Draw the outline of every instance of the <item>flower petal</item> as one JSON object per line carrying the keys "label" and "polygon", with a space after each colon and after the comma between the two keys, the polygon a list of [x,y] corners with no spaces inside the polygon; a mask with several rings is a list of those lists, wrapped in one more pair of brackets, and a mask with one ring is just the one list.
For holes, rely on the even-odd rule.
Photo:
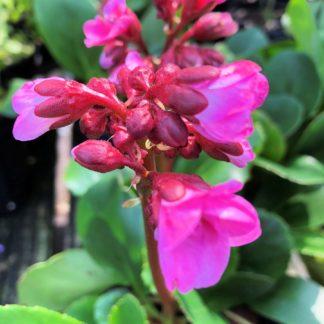
{"label": "flower petal", "polygon": [[159,244],[159,253],[161,269],[164,276],[167,288],[170,290],[178,289],[181,293],[186,293],[193,289],[205,288],[216,284],[220,279],[225,270],[229,260],[230,252],[230,246],[226,235],[219,229],[211,225],[206,221],[202,221],[195,229],[190,236],[179,245],[173,249],[165,249]]}

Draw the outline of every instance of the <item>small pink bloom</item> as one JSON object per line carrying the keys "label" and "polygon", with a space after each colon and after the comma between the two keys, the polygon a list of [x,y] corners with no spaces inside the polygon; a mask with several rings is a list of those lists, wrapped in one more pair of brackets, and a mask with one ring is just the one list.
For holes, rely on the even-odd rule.
{"label": "small pink bloom", "polygon": [[[38,79],[25,83],[16,93],[13,98],[13,108],[19,115],[14,125],[13,134],[17,140],[26,141],[34,139],[50,130],[70,124],[77,120],[93,106],[98,105],[105,107],[111,106],[109,105],[118,101],[114,94],[113,89],[106,87],[106,94],[92,90],[91,88],[72,80],[65,80],[61,78],[50,78],[46,79]],[[97,83],[102,83],[106,85],[107,81],[103,78],[101,82],[97,78]]]}
{"label": "small pink bloom", "polygon": [[90,20],[85,23],[83,29],[86,37],[85,44],[88,47],[99,46],[104,45],[118,38],[122,40],[137,42],[140,38],[141,26],[139,21],[135,14],[127,7],[125,0],[110,0],[105,5],[103,9],[103,16],[96,16],[95,19]]}
{"label": "small pink bloom", "polygon": [[127,53],[127,45],[125,42],[118,40],[112,40],[106,44],[100,56],[99,60],[100,66],[104,69],[110,70],[119,65],[122,64],[126,57]]}
{"label": "small pink bloom", "polygon": [[242,189],[242,184],[234,180],[214,186],[210,186],[197,176],[180,174],[162,173],[164,174],[152,174],[153,180],[152,208],[154,218],[157,225],[156,236],[158,243],[159,258],[162,271],[168,290],[178,289],[182,293],[186,293],[193,289],[205,288],[217,284],[225,270],[229,260],[231,247],[244,245],[255,241],[261,234],[260,222],[254,207],[243,198],[234,193]]}
{"label": "small pink bloom", "polygon": [[198,20],[193,26],[191,31],[194,38],[200,41],[211,41],[219,38],[228,37],[236,33],[238,29],[238,24],[235,22],[230,14],[226,12],[215,12],[206,14],[200,18]]}
{"label": "small pink bloom", "polygon": [[196,121],[192,125],[194,129],[203,136],[212,141],[220,143],[237,142],[241,142],[251,135],[253,131],[253,124],[251,115],[252,111],[261,106],[267,96],[269,88],[267,78],[260,73],[261,68],[256,64],[250,61],[239,61],[234,63],[223,65],[219,68],[220,73],[216,78],[201,82],[193,83],[190,86],[205,96],[208,102],[208,107],[195,116]]}

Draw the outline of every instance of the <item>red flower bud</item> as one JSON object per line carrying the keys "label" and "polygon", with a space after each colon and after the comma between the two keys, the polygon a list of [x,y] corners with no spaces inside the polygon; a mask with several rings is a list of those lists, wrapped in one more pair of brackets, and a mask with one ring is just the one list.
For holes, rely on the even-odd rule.
{"label": "red flower bud", "polygon": [[223,55],[219,52],[211,48],[200,48],[199,50],[199,54],[204,63],[204,65],[219,66],[224,63],[225,59]]}
{"label": "red flower bud", "polygon": [[146,91],[151,85],[153,81],[154,77],[153,71],[149,67],[145,66],[139,66],[133,70],[129,73],[128,80],[129,86],[130,86],[134,89],[140,91]]}
{"label": "red flower bud", "polygon": [[186,126],[178,115],[174,113],[160,110],[156,109],[156,114],[155,118],[156,124],[152,132],[153,139],[158,139],[165,144],[171,147],[179,147],[187,145],[188,131]]}
{"label": "red flower bud", "polygon": [[219,38],[228,37],[236,33],[238,29],[238,24],[234,21],[229,13],[220,13],[209,13],[203,16],[193,25],[192,29],[193,37],[200,41],[211,41]]}
{"label": "red flower bud", "polygon": [[175,79],[180,69],[177,65],[170,63],[164,65],[159,69],[158,69],[155,75],[155,85],[159,85],[172,83]]}
{"label": "red flower bud", "polygon": [[177,76],[177,81],[181,83],[188,83],[190,84],[198,82],[202,82],[207,80],[214,79],[220,74],[219,69],[213,66],[208,66],[204,65],[206,66],[194,67],[190,67],[180,70]]}
{"label": "red flower bud", "polygon": [[106,130],[107,123],[108,111],[105,109],[101,109],[91,108],[88,112],[83,115],[80,120],[80,129],[81,131],[87,138],[94,139],[98,138],[103,135],[103,134]]}
{"label": "red flower bud", "polygon": [[97,78],[95,77],[90,79],[87,85],[89,88],[93,90],[101,93],[109,97],[111,97],[117,94],[116,88],[115,87],[113,83],[109,80],[105,78]]}
{"label": "red flower bud", "polygon": [[98,172],[105,173],[116,169],[123,168],[127,163],[126,158],[117,149],[112,146],[110,142],[106,141],[98,140],[88,140],[73,148],[72,153],[73,158],[81,165],[87,168]]}
{"label": "red flower bud", "polygon": [[201,150],[201,146],[197,143],[195,138],[194,136],[190,136],[188,139],[188,143],[187,146],[184,147],[179,150],[180,155],[186,159],[195,159],[199,157]]}
{"label": "red flower bud", "polygon": [[129,110],[127,116],[126,120],[126,124],[127,130],[134,139],[139,139],[149,134],[153,128],[155,123],[150,112],[148,104],[147,105]]}
{"label": "red flower bud", "polygon": [[158,17],[166,22],[172,23],[170,22],[172,22],[177,9],[178,8],[180,4],[180,0],[154,0],[153,2],[157,9],[157,15]]}
{"label": "red flower bud", "polygon": [[123,152],[127,152],[129,148],[129,146],[133,144],[134,142],[134,140],[128,132],[124,129],[121,128],[117,130],[116,131],[113,136],[113,142],[116,147]]}
{"label": "red flower bud", "polygon": [[183,115],[194,115],[199,113],[205,109],[208,105],[207,99],[198,91],[184,85],[168,84],[159,86],[152,89],[152,94],[156,96],[164,105],[170,108],[176,112]]}

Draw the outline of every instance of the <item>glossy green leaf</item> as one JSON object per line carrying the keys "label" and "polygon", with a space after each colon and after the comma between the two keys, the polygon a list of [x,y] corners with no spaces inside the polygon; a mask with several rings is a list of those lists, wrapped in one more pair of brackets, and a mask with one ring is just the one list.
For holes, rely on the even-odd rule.
{"label": "glossy green leaf", "polygon": [[324,217],[323,213],[324,207],[324,187],[308,192],[300,193],[295,195],[288,200],[286,204],[284,204],[280,210],[280,212],[287,220],[292,226],[298,227],[317,228],[324,225]]}
{"label": "glossy green leaf", "polygon": [[96,295],[87,295],[89,296],[84,296],[77,300],[73,302],[65,309],[64,313],[65,313],[85,323],[90,324],[97,324],[94,318],[94,307],[97,297]]}
{"label": "glossy green leaf", "polygon": [[294,240],[295,247],[300,253],[304,255],[322,258],[324,258],[324,232],[320,230],[316,231],[304,230],[293,230],[292,233]]}
{"label": "glossy green leaf", "polygon": [[97,7],[99,2],[95,0],[58,0],[52,1],[34,0],[34,8],[35,20],[38,28],[45,41],[47,47],[53,56],[61,66],[73,73],[76,77],[83,80],[87,80],[92,77],[96,76],[105,75],[100,68],[98,62],[101,49],[97,47],[95,48],[86,48],[83,42],[85,38],[82,29],[84,22],[95,17]]}
{"label": "glossy green leaf", "polygon": [[282,132],[276,124],[264,113],[260,111],[258,111],[253,114],[253,118],[256,128],[260,128],[262,129],[261,133],[263,137],[262,150],[262,155],[274,161],[280,161],[284,157],[286,150],[286,144],[284,136]]}
{"label": "glossy green leaf", "polygon": [[148,0],[127,0],[127,4],[132,10],[137,11],[141,10],[148,4]]}
{"label": "glossy green leaf", "polygon": [[101,219],[103,223],[102,235],[109,231],[117,239],[116,244],[121,244],[127,251],[134,263],[139,265],[139,269],[142,261],[142,252],[144,241],[144,230],[141,210],[139,205],[129,208],[123,208],[122,204],[127,200],[134,197],[128,189],[120,185],[118,180],[107,178],[95,185],[79,200],[77,208],[77,230],[82,240],[87,240],[88,244],[96,244],[101,245],[100,250],[104,250],[108,245],[102,245],[95,236],[94,241],[91,243],[92,235],[96,236],[95,230]]}
{"label": "glossy green leaf", "polygon": [[141,20],[142,24],[142,33],[145,43],[146,43],[151,54],[157,55],[161,53],[165,42],[166,38],[165,34],[163,30],[164,24],[162,20],[156,18],[157,13],[155,7],[151,5],[148,9],[143,16]]}
{"label": "glossy green leaf", "polygon": [[13,109],[12,106],[12,98],[13,96],[16,92],[26,81],[25,79],[15,78],[11,80],[9,87],[4,97],[0,101],[0,115],[1,115],[8,118],[15,118],[17,115]]}
{"label": "glossy green leaf", "polygon": [[57,312],[38,306],[30,307],[18,305],[8,305],[4,306],[0,306],[0,323],[7,324],[55,324],[85,324],[65,314],[61,314]]}
{"label": "glossy green leaf", "polygon": [[295,132],[303,122],[304,108],[302,104],[299,100],[294,97],[287,95],[283,94],[281,95],[270,95],[262,107],[262,111],[266,112],[269,117],[276,123],[286,137]]}
{"label": "glossy green leaf", "polygon": [[[307,269],[310,274],[311,278],[323,286],[324,286],[324,257],[314,257],[307,255],[303,255],[303,261],[307,267]],[[307,253],[309,252],[308,250]]]}
{"label": "glossy green leaf", "polygon": [[274,287],[275,283],[274,279],[266,275],[250,272],[238,271],[231,276],[226,280],[221,282],[213,287],[201,290],[200,293],[208,307],[214,311],[218,312],[243,303],[254,300],[267,293]]}
{"label": "glossy green leaf", "polygon": [[190,293],[182,295],[183,294],[177,294],[176,296],[180,306],[186,317],[191,323],[217,324],[222,324],[227,323],[222,317],[207,307],[197,291],[191,291]]}
{"label": "glossy green leaf", "polygon": [[324,67],[323,62],[324,54],[323,39],[321,35],[322,28],[316,26],[315,16],[312,12],[312,6],[317,5],[305,0],[290,0],[282,21],[287,30],[292,34],[297,44],[297,48],[312,57],[318,69],[323,83],[324,79]]}
{"label": "glossy green leaf", "polygon": [[126,294],[124,297],[120,298],[117,302],[112,308],[108,317],[108,324],[122,324],[129,323],[144,324],[148,324],[147,316],[144,308],[136,298],[136,297],[131,294]]}
{"label": "glossy green leaf", "polygon": [[311,156],[305,156],[300,156],[296,158],[286,165],[282,165],[266,159],[259,157],[254,161],[254,165],[266,170],[282,178],[301,185],[313,185],[324,184],[324,165],[317,160]]}
{"label": "glossy green leaf", "polygon": [[254,311],[274,321],[282,323],[293,324],[304,324],[306,323],[319,324],[324,322],[323,304],[324,304],[324,288],[312,281],[295,278],[290,278],[286,277],[279,282],[275,290],[274,290],[267,296],[251,303],[250,305]]}
{"label": "glossy green leaf", "polygon": [[237,55],[246,57],[252,54],[256,51],[267,46],[269,42],[267,35],[259,28],[253,27],[240,31],[233,36],[229,38],[226,42],[231,51]]}
{"label": "glossy green leaf", "polygon": [[298,142],[296,146],[296,151],[305,154],[310,154],[317,158],[324,163],[324,147],[323,143],[324,125],[324,114],[323,112],[317,116],[306,128],[303,132],[301,137]]}
{"label": "glossy green leaf", "polygon": [[62,310],[69,306],[73,301],[78,299],[86,294],[98,293],[111,286],[124,283],[119,272],[111,268],[106,267],[104,268],[95,263],[85,251],[80,249],[73,249],[58,254],[52,257],[47,261],[38,263],[30,267],[22,276],[18,284],[18,290],[19,302],[28,305],[38,305],[50,308],[56,310]]}
{"label": "glossy green leaf", "polygon": [[69,190],[76,196],[81,196],[85,194],[90,188],[101,181],[112,181],[115,179],[117,179],[119,183],[126,183],[133,177],[133,172],[128,168],[120,169],[104,174],[87,169],[83,167],[72,159],[70,159],[69,164],[65,172],[64,176],[64,180]]}
{"label": "glossy green leaf", "polygon": [[128,290],[124,288],[115,288],[110,290],[106,293],[100,296],[97,300],[95,304],[95,315],[96,323],[99,324],[108,324],[107,319],[113,305],[128,292]]}
{"label": "glossy green leaf", "polygon": [[316,113],[321,96],[321,83],[314,64],[312,60],[307,55],[291,51],[284,51],[271,59],[264,71],[264,72],[268,78],[270,85],[270,94],[280,94],[289,95],[295,97],[303,104],[306,115]]}
{"label": "glossy green leaf", "polygon": [[276,279],[280,278],[284,274],[290,259],[290,254],[292,247],[292,241],[288,226],[284,221],[275,214],[262,209],[257,211],[261,221],[262,233],[261,237],[254,242],[241,248],[241,260],[240,267],[245,271],[255,272],[259,274],[263,274]]}
{"label": "glossy green leaf", "polygon": [[136,270],[135,266],[132,262],[129,255],[128,250],[126,245],[122,244],[114,234],[106,222],[103,219],[95,218],[90,221],[84,241],[85,247],[89,253],[100,265],[113,267],[117,271],[129,282],[133,280],[133,274]]}

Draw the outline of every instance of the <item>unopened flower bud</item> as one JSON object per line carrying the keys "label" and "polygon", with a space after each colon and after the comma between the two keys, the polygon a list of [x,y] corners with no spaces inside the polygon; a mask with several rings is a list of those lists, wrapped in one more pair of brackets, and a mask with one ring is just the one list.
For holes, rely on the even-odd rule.
{"label": "unopened flower bud", "polygon": [[113,136],[113,142],[116,147],[123,152],[127,152],[130,145],[133,144],[134,140],[131,136],[127,131],[126,129],[122,129],[123,128],[116,130],[116,131]]}
{"label": "unopened flower bud", "polygon": [[158,17],[166,22],[172,23],[176,11],[180,4],[180,0],[154,0],[154,4],[157,9],[157,15]]}
{"label": "unopened flower bud", "polygon": [[109,97],[116,95],[117,91],[116,92],[116,88],[113,83],[109,80],[105,78],[97,78],[95,77],[90,79],[87,85],[89,88],[93,90],[103,94]]}
{"label": "unopened flower bud", "polygon": [[164,65],[159,69],[158,69],[155,75],[155,84],[158,85],[172,83],[175,79],[180,69],[177,65],[170,63]]}
{"label": "unopened flower bud", "polygon": [[140,91],[144,91],[148,89],[151,85],[153,81],[154,77],[154,76],[153,72],[151,68],[147,66],[141,66],[137,67],[129,73],[128,80],[129,86],[136,90]]}
{"label": "unopened flower bud", "polygon": [[199,157],[201,150],[201,146],[197,143],[195,138],[194,136],[190,136],[188,139],[188,143],[187,146],[184,147],[179,150],[180,155],[186,159],[195,159]]}
{"label": "unopened flower bud", "polygon": [[127,163],[126,158],[117,149],[112,146],[110,142],[106,141],[98,140],[88,140],[72,149],[72,154],[73,158],[81,165],[87,168],[98,172],[105,173],[116,169],[123,168]]}
{"label": "unopened flower bud", "polygon": [[152,89],[152,94],[156,96],[164,105],[170,108],[176,112],[183,115],[194,115],[199,113],[205,109],[208,105],[207,99],[198,91],[184,85],[166,84]]}
{"label": "unopened flower bud", "polygon": [[210,79],[214,79],[220,74],[219,69],[213,66],[209,66],[205,65],[206,66],[194,67],[190,67],[183,69],[178,73],[177,77],[177,81],[181,83],[186,83],[190,84],[198,82],[202,82]]}
{"label": "unopened flower bud", "polygon": [[88,112],[81,117],[80,122],[80,129],[83,134],[88,138],[92,139],[96,139],[103,135],[106,129],[108,112],[106,109],[91,108]]}
{"label": "unopened flower bud", "polygon": [[203,41],[211,41],[219,38],[228,37],[236,33],[238,29],[238,24],[233,20],[231,14],[224,12],[225,13],[216,12],[214,13],[209,13],[203,16],[194,24],[192,28],[193,36],[196,40]]}
{"label": "unopened flower bud", "polygon": [[155,124],[150,111],[148,105],[129,110],[127,115],[126,122],[126,126],[127,130],[132,137],[136,140],[148,135],[151,131],[153,129],[154,125]]}
{"label": "unopened flower bud", "polygon": [[99,62],[101,67],[104,69],[111,69],[119,64],[123,62],[127,54],[127,45],[125,42],[118,40],[115,39],[106,44],[100,56]]}
{"label": "unopened flower bud", "polygon": [[225,60],[224,55],[217,51],[211,48],[200,48],[199,50],[199,54],[202,60],[204,65],[216,66],[217,67],[224,63]]}
{"label": "unopened flower bud", "polygon": [[156,124],[152,132],[152,137],[159,140],[165,144],[171,147],[179,147],[187,145],[188,131],[186,126],[178,115],[172,112],[163,111],[156,108],[155,114],[156,112],[155,121],[156,119]]}

